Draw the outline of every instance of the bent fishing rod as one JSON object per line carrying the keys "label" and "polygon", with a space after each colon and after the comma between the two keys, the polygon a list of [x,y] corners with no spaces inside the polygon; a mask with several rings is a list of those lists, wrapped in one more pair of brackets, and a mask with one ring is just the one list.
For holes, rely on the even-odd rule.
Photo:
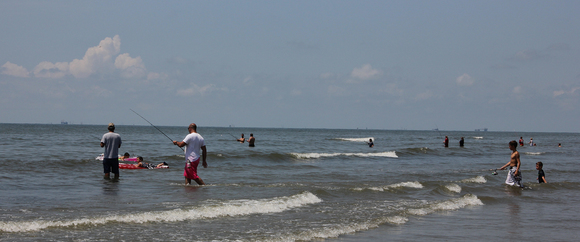
{"label": "bent fishing rod", "polygon": [[[135,111],[131,109],[130,110],[139,116],[160,132],[172,142],[174,141],[171,138],[158,128],[146,119]],[[183,148],[178,146],[183,152],[184,150]]]}

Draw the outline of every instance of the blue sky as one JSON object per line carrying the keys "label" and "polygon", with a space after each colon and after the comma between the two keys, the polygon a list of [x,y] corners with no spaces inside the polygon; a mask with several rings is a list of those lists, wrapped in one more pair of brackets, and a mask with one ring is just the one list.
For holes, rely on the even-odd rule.
{"label": "blue sky", "polygon": [[0,3],[0,123],[58,123],[63,120],[73,123],[102,124],[108,123],[148,125],[129,110],[133,109],[157,125],[186,125],[194,121],[202,126],[321,128],[417,129],[468,130],[486,127],[494,131],[545,131],[580,132],[580,14],[580,1],[15,1],[7,0]]}

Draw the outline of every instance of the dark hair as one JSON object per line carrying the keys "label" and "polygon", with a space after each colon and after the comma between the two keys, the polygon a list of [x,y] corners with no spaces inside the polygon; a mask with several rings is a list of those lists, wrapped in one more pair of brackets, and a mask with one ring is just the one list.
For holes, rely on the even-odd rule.
{"label": "dark hair", "polygon": [[123,157],[124,156],[125,156],[129,157],[130,155],[128,152],[124,153]]}
{"label": "dark hair", "polygon": [[512,146],[517,147],[517,143],[518,144],[515,140],[513,140],[509,142],[509,145]]}
{"label": "dark hair", "polygon": [[538,162],[536,163],[539,167],[543,167],[543,163],[542,162]]}
{"label": "dark hair", "polygon": [[143,158],[140,156],[137,157],[139,161],[143,161]]}

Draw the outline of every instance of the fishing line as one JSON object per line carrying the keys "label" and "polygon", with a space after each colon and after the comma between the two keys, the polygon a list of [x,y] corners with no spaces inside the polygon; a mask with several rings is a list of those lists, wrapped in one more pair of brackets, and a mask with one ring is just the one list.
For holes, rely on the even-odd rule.
{"label": "fishing line", "polygon": [[[164,135],[173,143],[173,140],[171,138],[158,128],[146,119],[135,111],[131,109],[130,110],[139,116],[147,122],[152,126],[155,128]],[[178,146],[183,152],[184,150],[183,148]]]}

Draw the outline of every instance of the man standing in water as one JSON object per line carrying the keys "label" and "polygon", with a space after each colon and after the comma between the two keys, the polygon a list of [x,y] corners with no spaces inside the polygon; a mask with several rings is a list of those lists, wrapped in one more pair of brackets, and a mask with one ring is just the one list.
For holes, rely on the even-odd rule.
{"label": "man standing in water", "polygon": [[119,171],[118,150],[121,146],[122,141],[120,135],[116,133],[114,133],[115,127],[114,123],[109,123],[108,128],[109,132],[103,135],[100,142],[100,146],[105,148],[103,160],[103,166],[105,175],[104,176],[105,179],[110,179],[110,172],[115,173],[114,179],[119,179]]}
{"label": "man standing in water", "polygon": [[193,179],[197,184],[202,185],[206,185],[203,181],[197,174],[197,168],[199,164],[200,156],[203,160],[202,164],[205,169],[208,166],[206,162],[207,153],[206,148],[203,137],[196,131],[197,127],[195,123],[191,123],[188,128],[189,133],[182,142],[174,141],[173,140],[173,144],[182,147],[186,146],[185,151],[186,163],[184,171],[185,181],[186,179],[186,185],[190,185]]}
{"label": "man standing in water", "polygon": [[510,159],[510,161],[500,168],[500,170],[504,170],[505,168],[509,166],[509,170],[505,183],[509,185],[516,185],[523,188],[522,181],[522,177],[520,171],[520,166],[521,164],[519,151],[518,153],[517,148],[518,143],[514,140],[509,142],[509,147],[512,152]]}
{"label": "man standing in water", "polygon": [[444,147],[448,147],[449,145],[449,141],[448,136],[445,136],[444,145]]}
{"label": "man standing in water", "polygon": [[253,137],[253,133],[251,133],[250,136],[251,137],[247,140],[249,144],[249,147],[254,147],[255,145],[254,146],[255,138]]}
{"label": "man standing in water", "polygon": [[460,147],[464,147],[464,137],[461,137],[460,142],[459,140],[459,145]]}

